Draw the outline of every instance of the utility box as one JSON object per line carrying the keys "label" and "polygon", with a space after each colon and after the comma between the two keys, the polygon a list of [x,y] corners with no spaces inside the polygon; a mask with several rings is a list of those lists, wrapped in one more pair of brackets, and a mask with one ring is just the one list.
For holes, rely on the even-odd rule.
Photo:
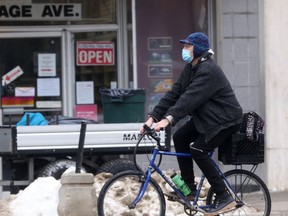
{"label": "utility box", "polygon": [[146,89],[107,89],[103,88],[100,89],[102,105],[103,105],[103,111],[104,123],[119,123],[144,122],[145,107],[146,97]]}

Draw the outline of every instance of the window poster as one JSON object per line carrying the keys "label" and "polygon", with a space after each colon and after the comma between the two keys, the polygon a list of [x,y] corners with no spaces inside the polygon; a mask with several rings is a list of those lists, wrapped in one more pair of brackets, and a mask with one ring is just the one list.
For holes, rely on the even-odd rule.
{"label": "window poster", "polygon": [[172,79],[151,79],[149,85],[149,89],[151,89],[151,92],[156,93],[161,93],[166,92],[172,89],[173,81]]}
{"label": "window poster", "polygon": [[60,96],[60,79],[58,78],[38,78],[37,81],[37,96],[43,97],[48,96]]}
{"label": "window poster", "polygon": [[51,77],[56,76],[56,54],[54,53],[49,53],[45,54],[38,54],[38,76],[41,77]]}
{"label": "window poster", "polygon": [[148,50],[168,50],[166,49],[171,50],[172,48],[172,37],[149,37],[148,40]]}
{"label": "window poster", "polygon": [[148,67],[148,76],[149,78],[166,77],[172,77],[172,66],[171,64],[163,65],[149,64]]}
{"label": "window poster", "polygon": [[172,51],[162,51],[161,50],[157,51],[149,52],[149,62],[152,63],[160,64],[161,63],[170,63],[171,65],[172,61]]}
{"label": "window poster", "polygon": [[18,97],[14,96],[16,97],[2,97],[1,103],[2,101],[2,107],[33,107],[34,105],[34,97]]}
{"label": "window poster", "polygon": [[15,90],[15,96],[22,97],[31,96],[35,96],[35,88],[33,87],[16,87]]}
{"label": "window poster", "polygon": [[75,108],[75,117],[79,118],[90,119],[96,121],[97,121],[97,105],[93,104],[91,105],[77,105]]}
{"label": "window poster", "polygon": [[79,104],[94,104],[94,85],[93,81],[79,81],[77,82],[76,83],[76,103]]}
{"label": "window poster", "polygon": [[52,100],[54,101],[36,101],[36,107],[39,108],[61,108],[62,106],[62,102],[60,101],[56,101]]}

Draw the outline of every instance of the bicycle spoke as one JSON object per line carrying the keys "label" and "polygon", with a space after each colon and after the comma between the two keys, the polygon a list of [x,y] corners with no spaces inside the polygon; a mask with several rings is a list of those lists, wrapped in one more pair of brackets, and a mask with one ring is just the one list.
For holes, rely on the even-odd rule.
{"label": "bicycle spoke", "polygon": [[138,195],[141,185],[143,184],[142,173],[137,173],[131,171],[124,173],[119,173],[119,175],[113,176],[103,187],[99,195],[98,202],[98,214],[101,216],[122,216],[131,215],[135,216],[146,215],[150,215],[154,216],[164,215],[165,207],[165,202],[163,194],[159,189],[159,186],[156,185],[155,181],[150,181],[148,185],[147,189],[143,197],[133,210],[129,208],[129,207]]}
{"label": "bicycle spoke", "polygon": [[[242,207],[237,208],[221,215],[225,216],[242,216],[246,215],[253,216],[269,216],[271,209],[271,200],[269,192],[266,186],[262,180],[257,176],[255,174],[245,170],[233,170],[229,171],[225,174],[228,181],[231,185],[233,189],[236,193],[238,197],[243,203]],[[207,200],[211,203],[211,191],[209,195],[210,196]]]}

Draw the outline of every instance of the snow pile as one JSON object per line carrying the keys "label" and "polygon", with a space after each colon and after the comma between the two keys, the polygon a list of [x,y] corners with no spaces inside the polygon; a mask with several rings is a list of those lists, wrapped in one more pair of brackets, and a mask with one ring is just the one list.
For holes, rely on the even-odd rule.
{"label": "snow pile", "polygon": [[57,216],[58,196],[58,192],[61,186],[60,181],[52,177],[47,177],[43,178],[38,178],[24,190],[19,192],[14,200],[10,204],[10,211],[13,212],[13,216],[22,216],[26,215],[35,216]]}
{"label": "snow pile", "polygon": [[[5,200],[0,200],[0,208],[1,216],[58,216],[57,210],[59,199],[59,190],[61,186],[60,181],[56,180],[52,177],[43,177],[37,179],[26,188],[25,190],[21,191],[16,195],[11,195],[9,199]],[[166,201],[166,216],[187,216],[184,212],[183,206],[176,202]],[[108,173],[102,173],[95,176],[95,181],[94,185],[96,192],[97,197],[102,187],[105,183],[112,175]],[[158,183],[161,187],[164,193],[168,193],[171,189],[169,185],[157,174],[153,174],[153,177]],[[209,184],[205,181],[202,189],[202,193],[199,197],[205,197],[209,188]],[[239,209],[239,215],[244,212],[247,212],[244,214],[255,212],[255,208],[254,211],[247,206]],[[151,205],[151,202],[147,201],[147,209],[149,209],[149,205]],[[204,200],[198,204],[204,204]],[[200,212],[194,215],[202,215]],[[153,197],[149,196],[149,198],[153,200]],[[200,179],[196,178],[197,183]],[[170,172],[167,172],[168,177]]]}
{"label": "snow pile", "polygon": [[[21,191],[16,195],[11,195],[9,199],[5,200],[0,200],[0,208],[1,216],[58,216],[57,210],[59,199],[59,190],[61,186],[60,181],[56,180],[52,177],[43,177],[37,179],[26,188],[25,190]],[[183,206],[176,202],[172,202],[166,201],[166,216],[187,216],[184,212]],[[95,176],[95,181],[94,185],[96,192],[97,197],[102,187],[105,183],[112,175],[108,173],[102,173]],[[157,181],[163,190],[164,194],[172,190],[170,187],[162,178],[157,175],[153,174],[153,178]],[[254,214],[257,209],[252,209],[246,206],[238,210],[240,211],[234,214],[241,214],[246,211],[245,216],[249,211],[249,214]],[[202,189],[202,193],[200,197],[207,195],[207,191],[210,185],[205,181]],[[147,209],[149,209],[149,205],[151,205],[151,202],[147,201]],[[204,214],[198,213],[194,215],[199,216]],[[202,202],[198,204],[204,204],[205,198]],[[196,178],[197,183],[201,179]],[[153,200],[153,196],[149,198]]]}
{"label": "snow pile", "polygon": [[[10,199],[5,201],[5,204],[2,200],[2,205],[0,204],[1,216],[54,216],[58,216],[57,210],[59,199],[59,190],[61,186],[60,180],[56,180],[52,177],[43,177],[37,179],[33,182],[24,190],[19,192],[14,198],[12,195]],[[183,207],[181,204],[173,202],[166,202],[166,212],[168,216],[187,216],[183,211]],[[97,198],[101,189],[104,184],[112,175],[107,173],[102,173],[95,176],[95,181],[94,185],[96,192]],[[165,192],[172,190],[158,175],[152,176],[160,185]],[[147,208],[148,210],[151,203],[147,202]]]}

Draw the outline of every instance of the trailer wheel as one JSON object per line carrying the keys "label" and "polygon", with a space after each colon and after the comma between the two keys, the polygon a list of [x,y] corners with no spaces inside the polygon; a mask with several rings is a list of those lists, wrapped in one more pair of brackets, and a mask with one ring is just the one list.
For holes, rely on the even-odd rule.
{"label": "trailer wheel", "polygon": [[114,175],[120,172],[130,170],[137,170],[134,164],[131,160],[125,159],[119,159],[121,158],[113,160],[112,160],[103,164],[98,170],[97,174],[104,172],[113,174]]}
{"label": "trailer wheel", "polygon": [[[62,159],[63,160],[57,160],[49,163],[45,166],[39,171],[38,177],[53,177],[57,180],[59,180],[64,172],[68,170],[70,168],[74,170],[70,172],[75,172],[75,169],[76,165],[75,161]],[[84,168],[81,169],[85,172]]]}

